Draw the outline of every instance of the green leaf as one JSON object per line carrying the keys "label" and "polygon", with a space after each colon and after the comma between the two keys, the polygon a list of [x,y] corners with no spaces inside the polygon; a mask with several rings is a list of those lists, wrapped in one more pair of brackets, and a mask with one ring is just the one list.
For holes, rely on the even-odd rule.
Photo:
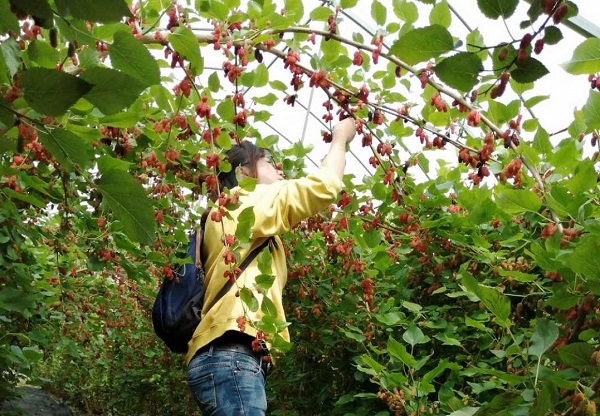
{"label": "green leaf", "polygon": [[276,95],[272,93],[268,93],[268,94],[262,97],[254,97],[253,100],[254,101],[259,104],[270,106],[274,104],[278,99]]}
{"label": "green leaf", "polygon": [[402,335],[403,340],[409,344],[414,347],[415,345],[427,343],[431,340],[429,337],[424,335],[423,331],[419,327],[415,325],[411,325]]}
{"label": "green leaf", "polygon": [[407,2],[407,0],[393,0],[393,9],[396,16],[401,20],[405,22],[410,24],[416,22],[419,16],[417,5],[413,2]]}
{"label": "green leaf", "polygon": [[219,77],[217,73],[218,72],[212,72],[208,78],[208,86],[211,92],[217,92],[219,91],[221,86],[220,83]]}
{"label": "green leaf", "polygon": [[537,212],[541,206],[542,202],[538,196],[534,192],[523,189],[505,189],[495,193],[498,207],[508,214],[516,214],[526,212]]}
{"label": "green leaf", "polygon": [[268,316],[277,317],[278,313],[277,312],[277,308],[272,300],[270,299],[266,296],[264,296],[261,303],[261,310],[264,314]]}
{"label": "green leaf", "polygon": [[334,13],[330,8],[322,6],[318,6],[312,10],[310,14],[310,18],[311,20],[322,21],[327,21],[330,15],[333,15]]}
{"label": "green leaf", "polygon": [[340,7],[343,9],[348,9],[354,7],[355,7],[358,2],[358,0],[341,0],[340,3]]}
{"label": "green leaf", "polygon": [[10,287],[4,287],[0,292],[0,310],[3,310],[13,312],[17,312],[28,317],[31,315],[28,311],[29,308],[35,308],[35,300],[29,295],[20,290]]}
{"label": "green leaf", "polygon": [[[406,301],[402,301],[402,306],[412,312],[416,313],[422,310],[422,306],[418,305],[418,304]],[[377,237],[380,242],[381,241],[380,234],[376,233],[373,234]],[[373,245],[369,247],[374,247],[377,245]]]}
{"label": "green leaf", "polygon": [[508,298],[497,290],[493,288],[481,285],[469,274],[465,272],[462,277],[462,282],[467,290],[475,294],[491,313],[496,316],[498,324],[504,327],[510,326],[510,302]]}
{"label": "green leaf", "polygon": [[582,368],[590,366],[590,359],[595,350],[593,346],[587,343],[580,342],[562,346],[558,351],[558,354],[561,362],[571,367],[578,368]]}
{"label": "green leaf", "polygon": [[[302,0],[285,0],[285,16],[290,19],[294,22],[299,22],[303,18],[304,14],[304,6]],[[347,8],[352,6],[344,6],[342,3],[341,8]]]}
{"label": "green leaf", "polygon": [[575,48],[571,60],[561,65],[564,69],[571,74],[576,75],[588,74],[595,73],[600,71],[600,39],[595,37],[587,39]]}
{"label": "green leaf", "polygon": [[9,127],[13,126],[16,118],[15,113],[14,113],[8,109],[12,109],[11,104],[2,96],[0,96],[0,121],[4,126]]}
{"label": "green leaf", "polygon": [[35,17],[47,19],[52,19],[52,10],[48,1],[46,0],[19,0],[11,2],[19,9],[25,11]]}
{"label": "green leaf", "polygon": [[[270,274],[261,274],[256,277],[255,281],[256,287],[262,290],[267,291],[271,288],[275,280],[274,276]],[[266,253],[269,253],[269,250],[265,250]]]}
{"label": "green leaf", "polygon": [[390,53],[409,64],[412,65],[438,57],[444,53],[450,51],[454,46],[452,37],[446,28],[440,25],[432,25],[427,27],[412,30],[402,35],[399,40],[391,46]]}
{"label": "green leaf", "polygon": [[135,78],[146,86],[154,85],[160,83],[160,74],[158,64],[147,48],[130,33],[123,31],[117,31],[114,36],[114,40],[113,44],[108,46],[108,53],[114,68],[118,69]]}
{"label": "green leaf", "polygon": [[600,278],[597,271],[600,270],[600,236],[592,234],[587,234],[580,239],[572,253],[568,257],[568,262],[573,272],[580,273],[591,280],[598,281]]}
{"label": "green leaf", "polygon": [[72,170],[76,165],[82,170],[90,166],[93,152],[90,144],[77,135],[67,130],[61,129],[56,129],[49,131],[40,131],[39,136],[40,141],[44,146],[57,160],[63,167]]}
{"label": "green leaf", "polygon": [[529,348],[528,353],[539,358],[546,352],[558,337],[559,333],[558,327],[555,322],[549,320],[544,318],[537,318],[535,326],[535,331],[531,339],[531,343]]}
{"label": "green leaf", "polygon": [[95,22],[117,22],[121,21],[123,17],[130,17],[131,13],[127,4],[124,0],[54,0],[60,15],[65,16],[70,15],[78,19]]}
{"label": "green leaf", "polygon": [[447,1],[443,0],[438,3],[433,7],[429,16],[429,20],[430,24],[437,24],[447,28],[449,28],[452,22],[450,10]]}
{"label": "green leaf", "polygon": [[259,308],[259,304],[257,299],[254,295],[254,294],[249,288],[245,287],[243,287],[240,291],[240,297],[244,303],[252,312],[256,312]]}
{"label": "green leaf", "polygon": [[406,365],[411,368],[416,365],[416,361],[414,357],[407,351],[405,346],[390,336],[387,343],[387,350],[390,355],[394,358],[400,361]]}
{"label": "green leaf", "polygon": [[362,333],[349,331],[342,328],[341,329],[342,333],[347,337],[355,341],[360,343],[365,342],[366,338]]}
{"label": "green leaf", "polygon": [[372,0],[371,5],[371,15],[375,22],[378,26],[382,26],[386,23],[387,17],[387,11],[384,5],[380,1],[376,0]]}
{"label": "green leaf", "polygon": [[517,67],[510,71],[511,76],[516,82],[523,83],[528,83],[533,82],[541,78],[549,73],[548,69],[539,61],[532,57],[528,57],[527,59],[521,62],[517,61],[516,63]]}
{"label": "green leaf", "polygon": [[435,66],[435,73],[441,80],[449,86],[465,92],[469,91],[477,84],[480,71],[483,69],[482,62],[477,54],[468,52],[462,52],[444,59]]}
{"label": "green leaf", "polygon": [[589,131],[594,130],[600,128],[600,92],[592,90],[590,91],[588,99],[582,109],[584,121]]}
{"label": "green leaf", "polygon": [[8,70],[11,78],[20,70],[22,52],[16,40],[11,37],[7,39],[3,40],[0,44],[0,50],[4,59],[4,62]]}
{"label": "green leaf", "polygon": [[193,75],[199,75],[203,70],[203,66],[204,66],[197,38],[190,29],[184,26],[179,26],[168,36],[168,40],[178,54],[189,61],[191,66],[191,71]]}
{"label": "green leaf", "polygon": [[516,409],[522,404],[523,400],[519,392],[507,392],[494,396],[492,401],[480,407],[477,412],[472,415],[475,416],[510,416],[514,413],[510,411]]}
{"label": "green leaf", "polygon": [[544,40],[545,44],[550,45],[554,45],[558,43],[563,39],[563,35],[562,32],[559,27],[555,26],[547,26],[544,30]]}
{"label": "green leaf", "polygon": [[534,137],[533,145],[532,147],[537,150],[542,154],[551,152],[553,148],[552,144],[550,141],[550,137],[547,131],[540,127],[537,131]]}
{"label": "green leaf", "polygon": [[215,0],[196,0],[196,8],[201,16],[212,18],[222,21],[226,20],[229,14],[229,9],[223,2]]}
{"label": "green leaf", "polygon": [[509,18],[515,11],[519,3],[519,0],[477,0],[478,7],[485,16],[491,19],[497,19],[501,17],[505,18]]}
{"label": "green leaf", "polygon": [[243,242],[248,241],[252,234],[252,228],[254,224],[255,220],[255,216],[254,212],[253,207],[248,207],[241,211],[237,218],[237,226],[235,235],[237,239]]}
{"label": "green leaf", "polygon": [[19,23],[15,15],[10,11],[10,7],[9,0],[0,0],[0,34],[6,34],[9,30],[19,34]]}
{"label": "green leaf", "polygon": [[100,67],[95,67],[87,69],[80,78],[93,85],[92,89],[83,97],[94,105],[103,113],[107,115],[116,114],[133,103],[139,96],[141,92],[145,89],[145,85],[136,79],[122,72],[108,68]]}
{"label": "green leaf", "polygon": [[28,58],[33,62],[37,64],[42,67],[47,68],[55,69],[56,64],[58,63],[61,57],[59,51],[53,48],[49,43],[43,41],[35,40],[30,42],[26,53]]}
{"label": "green leaf", "polygon": [[576,164],[573,174],[564,184],[571,193],[575,195],[579,195],[595,187],[598,181],[598,174],[594,167],[594,163],[589,158]]}
{"label": "green leaf", "polygon": [[39,68],[33,68],[22,73],[21,80],[25,93],[25,99],[32,108],[37,111],[50,116],[59,116],[65,113],[71,106],[91,89],[92,85],[77,77],[55,69]]}
{"label": "green leaf", "polygon": [[506,270],[502,269],[499,274],[504,277],[508,276],[517,281],[525,283],[532,282],[536,281],[539,277],[538,275],[527,273],[522,272],[515,270]]}
{"label": "green leaf", "polygon": [[269,72],[265,64],[262,63],[258,65],[254,71],[254,75],[253,86],[256,87],[260,87],[265,86],[268,82],[269,76]]}
{"label": "green leaf", "polygon": [[154,211],[152,205],[145,192],[140,182],[127,173],[119,170],[112,170],[102,173],[102,177],[96,183],[98,190],[103,194],[103,201],[112,211],[116,218],[120,221],[127,236],[133,241],[148,245],[153,244],[156,227],[156,223],[154,219]]}
{"label": "green leaf", "polygon": [[541,391],[538,395],[529,413],[530,416],[546,416],[549,411],[553,411],[555,408],[555,404],[560,400],[560,396],[557,387],[553,383],[549,381],[545,381],[543,387]]}
{"label": "green leaf", "polygon": [[112,170],[119,170],[125,172],[131,167],[131,163],[121,159],[118,159],[108,155],[102,155],[98,160],[98,167],[101,172],[106,172]]}

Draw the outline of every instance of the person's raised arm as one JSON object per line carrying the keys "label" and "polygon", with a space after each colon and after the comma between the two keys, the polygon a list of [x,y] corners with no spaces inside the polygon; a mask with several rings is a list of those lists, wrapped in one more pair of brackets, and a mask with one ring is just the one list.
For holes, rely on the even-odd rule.
{"label": "person's raised arm", "polygon": [[322,167],[326,167],[330,169],[342,180],[344,174],[346,145],[350,143],[354,137],[356,132],[356,124],[353,118],[350,117],[343,120],[334,126],[332,133],[332,141],[328,152],[321,164]]}

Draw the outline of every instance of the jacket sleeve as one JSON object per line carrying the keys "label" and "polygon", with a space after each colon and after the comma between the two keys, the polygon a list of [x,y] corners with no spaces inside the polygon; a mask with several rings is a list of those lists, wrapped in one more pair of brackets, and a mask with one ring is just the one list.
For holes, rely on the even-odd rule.
{"label": "jacket sleeve", "polygon": [[321,168],[314,173],[302,178],[282,181],[269,185],[264,186],[264,190],[255,193],[254,209],[255,221],[252,232],[254,238],[281,234],[288,231],[301,221],[310,217],[323,210],[336,200],[342,186],[341,180],[328,168]]}

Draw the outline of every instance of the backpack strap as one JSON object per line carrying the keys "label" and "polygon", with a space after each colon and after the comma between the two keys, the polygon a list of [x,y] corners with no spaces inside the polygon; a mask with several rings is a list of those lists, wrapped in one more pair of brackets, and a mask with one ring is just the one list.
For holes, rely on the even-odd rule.
{"label": "backpack strap", "polygon": [[[261,243],[261,245],[255,248],[244,260],[239,266],[240,271],[241,269],[240,275],[245,269],[272,240],[275,244],[275,240],[273,236],[270,236]],[[226,284],[223,286],[208,308],[207,311],[211,309],[231,288],[234,282],[227,280]],[[237,281],[237,275],[236,278]]]}
{"label": "backpack strap", "polygon": [[203,239],[203,234],[204,230],[200,227],[196,232],[196,236],[195,257],[195,264],[196,268],[200,268],[202,265],[201,256],[200,251],[201,253],[201,246]]}

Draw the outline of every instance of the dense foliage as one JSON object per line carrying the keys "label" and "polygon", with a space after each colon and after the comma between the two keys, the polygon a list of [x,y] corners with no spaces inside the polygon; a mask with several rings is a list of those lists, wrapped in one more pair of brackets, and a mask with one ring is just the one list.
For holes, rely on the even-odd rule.
{"label": "dense foliage", "polygon": [[[563,68],[582,79],[574,88],[590,93],[573,114],[557,109],[564,131],[554,136],[535,118],[536,106],[549,97],[535,83],[549,73],[543,59],[563,41],[563,21],[577,14],[577,4],[562,0],[477,0],[477,6],[499,33],[507,22],[523,22],[499,44],[488,44],[479,29],[461,35],[454,24],[451,3],[444,0],[372,0],[367,9],[356,0],[323,1],[157,0],[0,0],[0,396],[21,380],[48,386],[89,414],[194,414],[180,357],[170,354],[153,334],[148,312],[161,278],[181,262],[187,231],[197,225],[203,206],[196,175],[229,169],[222,155],[234,142],[247,137],[270,150],[289,178],[304,175],[310,146],[300,141],[291,144],[265,127],[282,112],[302,117],[308,96],[324,101],[318,116],[327,142],[334,121],[350,113],[360,124],[354,147],[371,174],[347,176],[340,200],[331,209],[305,222],[285,236],[290,256],[286,296],[292,346],[277,336],[282,327],[268,299],[259,303],[254,293],[272,282],[266,274],[257,287],[240,288],[240,301],[265,313],[258,326],[281,354],[268,384],[271,414],[292,415],[560,415],[594,415],[600,387],[599,317],[600,223],[597,152],[600,121],[600,39],[586,38]],[[233,254],[246,241],[253,216],[247,212],[237,234],[226,238]],[[224,216],[235,204],[236,195],[223,194],[216,203]],[[352,11],[362,6],[361,21],[353,21]],[[268,269],[269,257],[261,256],[261,268]]]}

